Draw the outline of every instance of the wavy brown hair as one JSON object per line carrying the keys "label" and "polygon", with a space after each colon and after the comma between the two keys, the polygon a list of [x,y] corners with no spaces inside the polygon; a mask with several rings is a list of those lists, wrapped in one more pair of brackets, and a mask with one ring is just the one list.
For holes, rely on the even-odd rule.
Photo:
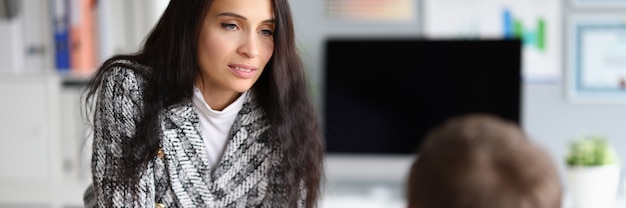
{"label": "wavy brown hair", "polygon": [[[159,147],[160,133],[158,114],[161,110],[192,97],[194,79],[199,75],[199,67],[197,57],[197,51],[202,23],[213,0],[170,0],[169,4],[156,25],[149,34],[139,52],[114,56],[104,62],[90,81],[86,93],[86,103],[92,103],[106,72],[121,63],[115,60],[130,60],[150,67],[150,72],[140,68],[131,68],[138,74],[144,77],[146,81],[144,89],[144,104],[141,110],[141,120],[137,123],[136,132],[132,139],[123,146],[124,158],[118,181],[122,181],[124,185],[134,189],[139,179],[139,173],[146,168],[146,164],[155,157]],[[299,187],[303,185],[306,192],[306,207],[316,207],[319,196],[322,177],[324,144],[320,131],[317,115],[312,103],[309,89],[302,62],[297,51],[292,16],[288,0],[272,0],[276,27],[274,33],[274,52],[259,79],[251,89],[268,115],[273,134],[277,136],[283,151],[282,170],[276,177],[281,179],[274,183],[275,188],[286,195],[284,203],[295,208],[300,195]]]}

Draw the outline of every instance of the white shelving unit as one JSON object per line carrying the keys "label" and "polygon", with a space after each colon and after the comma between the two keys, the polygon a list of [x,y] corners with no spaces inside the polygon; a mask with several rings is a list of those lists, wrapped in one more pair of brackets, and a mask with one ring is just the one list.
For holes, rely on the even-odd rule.
{"label": "white shelving unit", "polygon": [[86,80],[84,77],[71,77],[73,78],[63,77],[61,84],[61,88],[60,92],[61,104],[60,110],[64,118],[61,127],[61,137],[60,141],[61,145],[62,179],[61,177],[63,195],[60,199],[63,205],[68,205],[72,207],[83,207],[82,195],[84,191],[91,181],[90,165],[91,141],[89,134],[89,126],[85,123],[87,118],[84,114],[84,104],[81,99]]}
{"label": "white shelving unit", "polygon": [[50,193],[57,193],[60,175],[60,158],[56,150],[60,147],[59,136],[59,85],[55,77],[41,74],[25,74],[3,73],[0,77],[0,114],[0,130],[3,134],[0,138],[0,166],[2,170],[0,174],[0,205],[7,204],[36,203],[36,204],[47,203],[55,204],[52,199],[56,196]]}
{"label": "white shelving unit", "polygon": [[0,207],[33,207],[60,208],[79,207],[83,206],[82,198],[83,192],[90,182],[89,162],[90,142],[84,133],[87,128],[83,123],[80,104],[80,94],[82,88],[62,86],[65,79],[48,69],[51,73],[44,72],[14,73],[0,73],[0,124],[0,168]]}
{"label": "white shelving unit", "polygon": [[[86,134],[88,127],[84,122],[81,94],[87,77],[64,76],[55,69],[51,6],[52,0],[15,0],[19,5],[17,15],[9,19],[0,17],[0,38],[0,44],[0,54],[4,54],[0,67],[0,156],[0,208],[64,208],[83,207],[82,197],[85,189],[91,181],[90,165],[91,143]],[[101,38],[102,59],[117,53],[126,53],[135,51],[167,5],[169,0],[139,1],[107,0],[98,2]]]}

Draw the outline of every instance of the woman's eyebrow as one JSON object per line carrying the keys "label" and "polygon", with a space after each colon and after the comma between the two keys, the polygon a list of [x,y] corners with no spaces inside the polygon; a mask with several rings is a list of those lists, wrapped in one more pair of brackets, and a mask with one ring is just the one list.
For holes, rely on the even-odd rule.
{"label": "woman's eyebrow", "polygon": [[225,12],[218,14],[218,16],[222,16],[233,17],[245,20],[247,20],[247,18],[239,14],[231,12]]}
{"label": "woman's eyebrow", "polygon": [[[218,16],[223,16],[232,17],[240,19],[247,20],[247,18],[239,14],[231,12],[222,12],[224,13],[219,13]],[[271,19],[270,19],[262,21],[262,23],[275,23],[275,19],[273,18]]]}

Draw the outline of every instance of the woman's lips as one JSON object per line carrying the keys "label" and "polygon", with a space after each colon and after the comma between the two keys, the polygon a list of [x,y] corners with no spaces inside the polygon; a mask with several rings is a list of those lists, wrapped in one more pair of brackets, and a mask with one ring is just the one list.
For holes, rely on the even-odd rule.
{"label": "woman's lips", "polygon": [[258,68],[247,65],[237,64],[231,64],[233,65],[229,65],[229,69],[238,77],[246,79],[250,78],[254,76]]}

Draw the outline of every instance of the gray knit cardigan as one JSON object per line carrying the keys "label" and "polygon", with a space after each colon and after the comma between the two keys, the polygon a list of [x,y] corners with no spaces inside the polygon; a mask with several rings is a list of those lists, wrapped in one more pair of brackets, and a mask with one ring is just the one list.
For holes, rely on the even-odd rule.
{"label": "gray knit cardigan", "polygon": [[[240,111],[231,129],[228,143],[222,158],[213,170],[209,165],[203,140],[199,131],[199,121],[197,112],[189,100],[163,110],[159,117],[162,131],[158,156],[148,162],[147,167],[140,175],[138,198],[133,199],[128,189],[105,182],[114,180],[123,158],[121,144],[133,136],[143,103],[142,94],[144,79],[128,67],[146,67],[125,61],[121,61],[128,66],[117,66],[106,73],[97,96],[95,115],[92,161],[93,182],[85,192],[84,199],[85,207],[206,207],[210,208],[233,207],[286,207],[283,189],[276,185],[276,172],[281,170],[281,149],[269,130],[270,126],[264,111],[257,103],[251,93],[247,93],[243,107]],[[301,191],[300,208],[304,201],[305,191]]]}

